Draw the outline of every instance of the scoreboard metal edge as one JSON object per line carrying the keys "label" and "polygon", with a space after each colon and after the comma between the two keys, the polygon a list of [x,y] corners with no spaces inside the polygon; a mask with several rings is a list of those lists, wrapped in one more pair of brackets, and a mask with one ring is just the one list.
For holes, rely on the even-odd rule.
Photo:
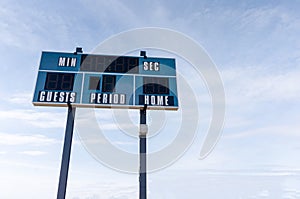
{"label": "scoreboard metal edge", "polygon": [[[175,59],[171,58],[161,58],[149,57],[149,58],[129,56],[102,55],[88,54],[80,54],[61,52],[51,52],[43,51],[41,57],[40,63],[33,100],[34,106],[47,106],[66,107],[70,102],[73,106],[80,107],[105,108],[136,109],[141,109],[147,103],[147,109],[154,110],[178,110],[178,102],[176,72]],[[109,92],[103,92],[103,83],[104,76],[115,76],[115,84],[113,90]],[[109,70],[109,64],[102,66],[102,72],[96,65],[107,59],[112,59],[115,69]],[[99,83],[101,88],[93,89],[88,88],[92,77],[99,77]],[[109,103],[108,96],[121,97],[126,98],[126,103]],[[92,97],[99,95],[107,98],[106,103],[90,103],[96,100],[101,101],[97,98],[92,101]],[[152,83],[153,79],[157,79],[167,85],[162,86],[156,85],[157,82]],[[118,70],[116,68],[121,65],[122,58],[124,62],[128,61],[128,65],[122,64],[126,67]],[[138,60],[136,64],[136,69],[129,64],[130,60]],[[140,104],[140,96],[144,96],[144,104]],[[85,60],[90,58],[95,62],[91,63]],[[146,89],[151,90],[150,94],[144,93]],[[148,86],[143,86],[148,77]],[[74,99],[70,100],[70,95],[75,95]],[[132,78],[132,82],[128,84],[128,80]],[[120,86],[124,90],[118,90]],[[152,99],[158,103],[152,103]],[[131,83],[132,87],[128,90]],[[149,96],[147,100],[145,96]],[[123,91],[127,94],[122,94]]]}

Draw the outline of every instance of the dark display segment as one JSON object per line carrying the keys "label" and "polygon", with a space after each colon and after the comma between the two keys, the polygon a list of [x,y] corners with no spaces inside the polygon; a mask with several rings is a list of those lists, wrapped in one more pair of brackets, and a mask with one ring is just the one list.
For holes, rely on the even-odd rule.
{"label": "dark display segment", "polygon": [[117,76],[111,75],[103,75],[102,88],[102,92],[108,92],[110,93],[115,91],[116,77]]}
{"label": "dark display segment", "polygon": [[146,94],[169,94],[169,80],[168,78],[156,77],[144,77],[143,80],[143,93]]}
{"label": "dark display segment", "polygon": [[83,54],[81,60],[81,64],[80,71],[99,72],[121,73],[130,73],[134,74],[138,73],[138,66],[139,62],[138,58],[132,57],[126,57],[122,56],[118,57],[119,56],[112,56],[92,55],[87,55]]}
{"label": "dark display segment", "polygon": [[73,90],[74,78],[75,74],[71,73],[47,73],[46,81],[45,84],[44,89],[47,90],[56,90],[71,91]]}
{"label": "dark display segment", "polygon": [[100,90],[100,77],[96,76],[91,76],[89,80],[89,90]]}

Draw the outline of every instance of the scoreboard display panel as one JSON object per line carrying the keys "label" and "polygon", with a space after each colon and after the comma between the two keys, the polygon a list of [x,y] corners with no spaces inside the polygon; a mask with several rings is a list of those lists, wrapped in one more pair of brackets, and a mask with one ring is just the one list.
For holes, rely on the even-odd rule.
{"label": "scoreboard display panel", "polygon": [[87,54],[68,53],[60,52],[42,52],[41,58],[33,100],[33,104],[39,106],[66,106],[71,103],[73,106],[82,107],[111,108],[133,108],[140,109],[147,105],[147,109],[155,109],[178,110],[178,104],[175,58],[161,58],[122,56]]}

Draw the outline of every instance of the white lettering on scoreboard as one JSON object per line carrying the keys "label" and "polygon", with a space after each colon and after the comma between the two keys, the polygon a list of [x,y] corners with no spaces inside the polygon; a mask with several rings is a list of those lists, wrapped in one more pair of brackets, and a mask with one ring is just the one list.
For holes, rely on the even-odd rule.
{"label": "white lettering on scoreboard", "polygon": [[174,97],[172,96],[166,95],[139,95],[139,104],[141,105],[158,106],[174,106]]}
{"label": "white lettering on scoreboard", "polygon": [[170,96],[157,96],[151,95],[153,96],[145,95],[144,98],[144,104],[147,105],[163,106],[167,106],[169,105],[168,102],[168,97]]}
{"label": "white lettering on scoreboard", "polygon": [[39,102],[59,102],[70,103],[74,103],[76,99],[76,93],[74,92],[67,92],[49,91],[40,91],[39,96]]}
{"label": "white lettering on scoreboard", "polygon": [[77,59],[73,57],[74,58],[70,57],[59,57],[58,64],[58,66],[63,67],[76,67],[76,61]]}
{"label": "white lettering on scoreboard", "polygon": [[91,93],[90,96],[90,103],[93,104],[125,104],[126,102],[126,95],[124,94],[116,94],[98,93]]}
{"label": "white lettering on scoreboard", "polygon": [[160,66],[159,62],[145,62],[147,61],[143,62],[143,69],[146,71],[158,71],[160,70]]}

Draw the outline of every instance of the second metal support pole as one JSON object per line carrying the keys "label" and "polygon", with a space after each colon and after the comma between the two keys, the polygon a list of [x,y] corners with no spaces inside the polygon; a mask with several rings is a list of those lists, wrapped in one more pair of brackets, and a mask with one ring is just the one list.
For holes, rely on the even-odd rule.
{"label": "second metal support pole", "polygon": [[147,133],[148,129],[146,123],[146,108],[145,106],[143,110],[140,110],[140,130],[139,134],[140,144],[140,159],[139,178],[139,199],[147,199]]}

